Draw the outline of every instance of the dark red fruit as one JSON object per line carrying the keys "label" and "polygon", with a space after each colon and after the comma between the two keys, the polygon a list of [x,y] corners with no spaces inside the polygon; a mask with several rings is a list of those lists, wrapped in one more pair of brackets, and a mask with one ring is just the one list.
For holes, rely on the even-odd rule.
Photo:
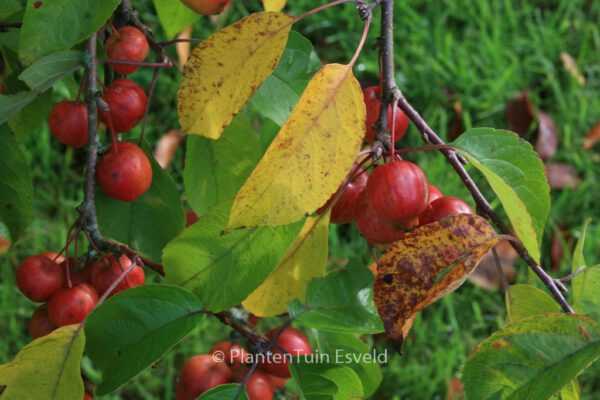
{"label": "dark red fruit", "polygon": [[250,377],[246,385],[246,391],[249,400],[272,400],[273,396],[273,387],[270,379],[268,375],[263,372],[256,370]]}
{"label": "dark red fruit", "polygon": [[[68,261],[70,276],[71,286],[76,286],[84,283],[91,284],[91,265],[86,265],[82,268],[78,270],[76,268],[77,260],[74,258],[69,258],[69,263]],[[65,287],[68,286],[66,270],[67,266],[67,262],[65,261],[60,264],[63,271],[65,278]]]}
{"label": "dark red fruit", "polygon": [[436,187],[430,184],[428,186],[428,205],[432,203],[434,201],[442,197],[443,197],[443,195],[441,191]]}
{"label": "dark red fruit", "polygon": [[181,0],[185,5],[197,13],[203,15],[213,15],[218,14],[224,11],[225,7],[232,1],[230,0]]}
{"label": "dark red fruit", "polygon": [[[113,254],[108,254],[103,258],[98,260],[92,265],[91,278],[92,285],[100,295],[104,294],[117,278],[131,266],[132,262],[126,255],[120,255],[118,262]],[[124,290],[138,286],[143,285],[145,280],[144,269],[140,266],[135,266],[115,288],[110,295],[111,296]]]}
{"label": "dark red fruit", "polygon": [[89,284],[82,284],[73,287],[57,291],[51,298],[48,304],[48,313],[51,321],[58,326],[64,326],[74,324],[81,323],[92,310],[98,302],[98,296],[95,290]]}
{"label": "dark red fruit", "polygon": [[465,214],[473,214],[472,210],[466,203],[459,199],[454,197],[443,197],[436,200],[430,204],[420,218],[420,224],[423,225],[431,223],[450,216]]}
{"label": "dark red fruit", "polygon": [[[275,342],[283,349],[292,356],[299,356],[312,354],[312,349],[308,340],[303,333],[293,328],[287,327]],[[265,362],[261,367],[264,371],[272,375],[283,378],[290,378],[291,374],[288,368],[289,362],[289,357],[275,348],[270,349],[275,356],[269,362]],[[276,328],[266,333],[267,338],[271,339],[277,335],[281,328]]]}
{"label": "dark red fruit", "polygon": [[406,161],[395,161],[376,168],[370,176],[365,190],[368,200],[374,211],[380,215],[383,219],[396,228],[409,228],[413,222],[427,207],[428,199],[428,182],[422,171],[416,164]]}
{"label": "dark red fruit", "polygon": [[62,269],[55,262],[44,256],[38,255],[26,258],[19,266],[16,275],[16,280],[18,288],[25,296],[34,301],[41,302],[48,300],[54,293],[63,287],[64,277]]}
{"label": "dark red fruit", "polygon": [[52,109],[48,118],[49,127],[52,135],[62,143],[73,148],[79,148],[85,146],[88,141],[88,126],[87,105],[67,100],[58,103]]}
{"label": "dark red fruit", "polygon": [[273,375],[269,375],[269,377],[271,381],[271,383],[274,389],[279,389],[284,387],[288,379],[279,377]]}
{"label": "dark red fruit", "polygon": [[61,264],[65,259],[64,257],[55,252],[49,251],[45,251],[47,252],[43,252],[39,254],[42,255],[57,263],[57,264]]}
{"label": "dark red fruit", "polygon": [[[355,212],[355,218],[358,229],[368,242],[375,244],[387,244],[392,243],[404,237],[404,231],[394,229],[391,225],[372,209],[367,199],[366,190],[365,190],[358,196]],[[416,221],[412,224],[415,225]]]}
{"label": "dark red fruit", "polygon": [[[365,141],[372,143],[375,138],[375,132],[373,125],[378,121],[381,106],[380,101],[380,90],[378,86],[365,88],[363,91],[363,95],[365,100],[366,110],[366,128]],[[396,142],[404,136],[408,126],[409,119],[399,107],[396,107],[395,124],[395,128],[394,132]],[[388,118],[388,128],[391,134],[392,108],[391,104],[388,109],[387,120]]]}
{"label": "dark red fruit", "polygon": [[[150,51],[148,42],[144,34],[138,29],[132,26],[125,26],[117,30],[117,32],[109,37],[105,43],[105,47],[107,55],[110,59],[126,61],[141,62],[145,60]],[[139,68],[135,65],[130,65],[109,63],[108,65],[117,72],[121,74],[130,74]]]}
{"label": "dark red fruit", "polygon": [[92,400],[94,399],[93,395],[88,392],[85,392],[83,398],[83,400]]}
{"label": "dark red fruit", "polygon": [[44,336],[54,331],[57,327],[50,319],[48,313],[48,308],[46,304],[44,304],[37,308],[34,312],[28,324],[28,331],[30,336],[34,339]]}
{"label": "dark red fruit", "polygon": [[216,361],[211,354],[195,355],[188,359],[180,371],[179,379],[176,388],[176,400],[194,400],[203,393],[215,387],[229,382],[232,376],[230,368],[223,362]]}
{"label": "dark red fruit", "polygon": [[[332,223],[340,224],[352,222],[355,218],[354,213],[357,198],[360,193],[365,188],[368,177],[367,173],[361,169],[356,176],[345,188],[335,204],[332,208],[331,212],[330,221]],[[320,214],[326,210],[342,188],[340,187],[323,206],[316,211]],[[355,168],[353,168],[350,174],[355,174]]]}
{"label": "dark red fruit", "polygon": [[132,143],[126,142],[119,142],[111,146],[106,154],[102,157],[97,166],[96,177],[99,185],[106,194],[121,201],[133,201],[144,193],[150,188],[152,181],[152,168],[148,158],[141,148]]}
{"label": "dark red fruit", "polygon": [[110,113],[107,113],[100,109],[99,114],[101,120],[106,126],[110,128],[108,114],[110,114],[112,125],[115,132],[125,132],[134,128],[142,119],[147,103],[147,97],[143,89],[133,81],[125,79],[117,79],[108,87],[103,98],[110,108]]}
{"label": "dark red fruit", "polygon": [[210,350],[211,355],[216,352],[219,352],[224,355],[224,362],[229,365],[239,365],[244,364],[248,354],[245,348],[237,344],[234,344],[229,341],[225,341],[215,344]]}
{"label": "dark red fruit", "polygon": [[199,218],[195,212],[190,209],[187,209],[186,212],[186,221],[185,226],[188,227],[192,225],[199,220]]}

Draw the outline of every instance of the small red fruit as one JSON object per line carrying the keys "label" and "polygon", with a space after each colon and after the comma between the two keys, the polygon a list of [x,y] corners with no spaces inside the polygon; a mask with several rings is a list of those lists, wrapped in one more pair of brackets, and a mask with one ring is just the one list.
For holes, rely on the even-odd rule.
{"label": "small red fruit", "polygon": [[[365,88],[363,91],[363,95],[365,100],[366,110],[366,129],[365,140],[369,143],[373,143],[375,136],[375,132],[373,125],[378,121],[381,106],[380,99],[380,90],[379,86]],[[395,124],[395,128],[394,132],[396,143],[404,136],[408,126],[409,119],[399,107],[396,107]],[[391,134],[392,108],[391,104],[388,109],[387,120],[388,118],[388,128]]]}
{"label": "small red fruit", "polygon": [[186,220],[185,227],[188,227],[192,225],[199,220],[199,218],[195,212],[190,209],[187,209],[186,212]]}
{"label": "small red fruit", "polygon": [[80,148],[86,145],[88,141],[88,125],[87,106],[82,103],[67,100],[58,103],[52,109],[48,118],[48,124],[52,135],[62,143],[73,148]]}
{"label": "small red fruit", "polygon": [[64,280],[63,272],[59,265],[46,257],[41,255],[26,258],[19,266],[16,275],[16,280],[18,288],[25,296],[34,301],[41,302],[48,300],[55,292],[62,288]]}
{"label": "small red fruit", "polygon": [[83,400],[92,400],[94,399],[92,394],[88,393],[90,392],[85,392],[83,398]]}
{"label": "small red fruit", "polygon": [[442,197],[443,197],[443,195],[441,191],[436,187],[430,184],[428,184],[428,205],[432,203],[434,201]]}
{"label": "small red fruit", "polygon": [[[352,168],[351,173],[353,174],[358,173],[354,179],[347,185],[331,210],[330,223],[341,224],[352,222],[355,218],[354,211],[358,195],[362,192],[366,185],[368,177],[367,173],[361,169],[357,172],[355,168]],[[322,207],[317,210],[318,214],[324,212],[342,188],[340,187]]]}
{"label": "small red fruit", "polygon": [[223,362],[216,361],[211,354],[204,354],[190,357],[181,369],[178,382],[176,388],[176,400],[194,400],[203,393],[215,387],[229,382],[232,376],[230,368]]}
{"label": "small red fruit", "polygon": [[106,194],[121,201],[133,201],[144,193],[150,188],[152,181],[152,168],[149,160],[144,151],[133,143],[125,142],[120,142],[112,145],[98,163],[96,174],[97,180],[99,185]]}
{"label": "small red fruit", "polygon": [[[138,29],[132,26],[124,26],[106,40],[105,47],[107,55],[110,59],[117,60],[139,62],[144,62],[150,51],[148,42],[144,34]],[[117,72],[121,74],[129,74],[138,69],[138,65],[130,65],[109,63],[108,65]]]}
{"label": "small red fruit", "polygon": [[227,364],[236,366],[244,364],[246,359],[248,355],[245,348],[237,344],[233,344],[228,341],[223,341],[215,345],[210,349],[210,353],[213,354],[216,352],[220,352],[224,357],[223,361]]}
{"label": "small red fruit", "polygon": [[[91,281],[93,286],[100,295],[104,294],[117,278],[131,266],[132,262],[126,255],[120,255],[118,262],[113,254],[108,254],[103,258],[98,260],[92,265],[91,274]],[[124,290],[138,286],[143,285],[145,280],[144,270],[140,265],[133,268],[115,288],[112,292],[110,297]]]}
{"label": "small red fruit", "polygon": [[[83,283],[91,284],[91,266],[87,264],[82,268],[80,270],[76,270],[77,259],[73,258],[69,258],[69,263],[68,261],[70,276],[71,286],[76,286]],[[65,277],[65,287],[68,287],[67,276],[66,272],[67,270],[67,262],[65,261],[60,264],[60,265]]]}
{"label": "small red fruit", "polygon": [[450,216],[465,214],[473,214],[472,210],[466,203],[459,199],[454,197],[443,197],[436,200],[430,204],[420,218],[420,224],[423,225],[431,223]]}
{"label": "small red fruit", "polygon": [[133,81],[125,79],[117,79],[108,87],[103,98],[110,108],[110,113],[107,113],[100,109],[99,116],[102,122],[110,129],[108,115],[110,115],[112,126],[115,132],[125,132],[134,128],[142,119],[147,103],[147,96],[143,89]]}
{"label": "small red fruit", "polygon": [[225,7],[229,4],[231,0],[181,0],[185,5],[197,13],[203,15],[213,15],[218,14],[224,11]]}
{"label": "small red fruit", "polygon": [[399,160],[377,167],[370,176],[365,191],[370,205],[381,217],[394,227],[408,227],[426,208],[428,201],[428,182],[421,169],[415,163]]}
{"label": "small red fruit", "polygon": [[44,336],[54,331],[57,327],[50,319],[48,313],[48,308],[46,304],[44,304],[37,308],[34,312],[28,324],[28,331],[30,336],[34,339]]}
{"label": "small red fruit", "polygon": [[284,387],[288,379],[279,377],[273,375],[269,375],[269,377],[271,381],[271,383],[274,389],[280,389]]}
{"label": "small red fruit", "polygon": [[249,400],[273,400],[273,387],[270,379],[268,375],[263,372],[256,370],[250,377],[246,385],[246,391]]}
{"label": "small red fruit", "polygon": [[85,318],[94,308],[98,301],[98,296],[95,290],[89,284],[81,284],[71,288],[63,289],[56,292],[51,298],[48,304],[48,312],[50,319],[55,325],[60,326],[81,323]]}
{"label": "small red fruit", "polygon": [[[265,362],[261,367],[264,371],[272,375],[283,378],[290,378],[291,376],[288,366],[290,357],[312,354],[312,349],[307,337],[301,332],[288,326],[282,333],[275,342],[283,349],[289,353],[289,356],[272,347],[271,351],[274,355],[273,359],[269,362]],[[266,333],[267,338],[271,339],[277,335],[281,328],[276,328]]]}
{"label": "small red fruit", "polygon": [[355,211],[355,219],[359,230],[368,242],[375,244],[387,244],[392,243],[404,237],[404,231],[394,229],[391,225],[372,209],[367,199],[366,190],[362,191],[357,200]]}

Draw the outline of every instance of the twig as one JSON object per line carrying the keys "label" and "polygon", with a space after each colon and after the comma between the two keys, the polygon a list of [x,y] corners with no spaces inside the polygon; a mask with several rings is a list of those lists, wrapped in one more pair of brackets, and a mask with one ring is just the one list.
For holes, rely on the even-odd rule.
{"label": "twig", "polygon": [[22,27],[22,23],[18,22],[14,23],[0,23],[0,32],[7,32],[11,29],[18,29]]}

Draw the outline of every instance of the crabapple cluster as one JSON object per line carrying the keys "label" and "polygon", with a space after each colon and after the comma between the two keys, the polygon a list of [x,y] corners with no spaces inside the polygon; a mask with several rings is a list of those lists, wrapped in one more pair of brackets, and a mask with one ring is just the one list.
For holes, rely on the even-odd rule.
{"label": "crabapple cluster", "polygon": [[[100,188],[109,196],[122,201],[133,201],[147,191],[152,181],[152,168],[147,156],[141,148],[133,143],[117,142],[115,134],[131,130],[142,120],[148,101],[145,91],[131,79],[118,78],[105,88],[102,98],[107,107],[98,109],[99,119],[113,135],[113,143],[103,157],[99,160],[96,176]],[[49,128],[54,137],[64,144],[73,148],[80,148],[88,144],[88,118],[87,105],[78,99],[74,101],[70,100],[61,101],[53,107],[48,118]],[[125,63],[110,63],[106,64],[120,75],[130,74],[140,66],[134,63],[144,62],[149,52],[149,45],[144,33],[132,26],[125,26],[112,33],[105,43],[105,50],[111,60],[120,61]]]}
{"label": "crabapple cluster", "polygon": [[[250,371],[252,359],[244,346],[225,341],[216,344],[211,349],[209,354],[201,354],[190,357],[181,368],[176,388],[176,400],[193,400],[203,393],[217,386],[227,383],[241,383]],[[301,331],[288,327],[279,334],[280,328],[276,328],[266,333],[266,337],[271,340],[277,336],[275,342],[277,346],[271,349],[271,353],[282,355],[278,357],[266,358],[252,373],[247,380],[245,388],[249,400],[272,400],[276,390],[283,388],[290,377],[288,358],[283,356],[280,349],[292,355],[307,355],[313,353],[308,339]]]}
{"label": "crabapple cluster", "polygon": [[[28,324],[29,335],[34,339],[47,335],[59,327],[68,325],[81,323],[97,304],[98,300],[132,263],[128,256],[122,255],[117,258],[110,253],[96,260],[82,259],[82,265],[77,266],[78,260],[74,258],[65,258],[55,252],[46,252],[26,258],[18,267],[16,276],[17,286],[22,293],[32,301],[44,303],[35,310]],[[138,266],[133,268],[113,290],[111,296],[121,291],[144,284],[145,275],[142,267]]]}
{"label": "crabapple cluster", "polygon": [[[366,240],[373,244],[389,244],[401,239],[407,230],[431,223],[452,215],[473,213],[470,207],[459,198],[443,196],[439,189],[429,183],[424,173],[418,165],[405,160],[393,159],[381,165],[375,166],[370,174],[359,165],[354,164],[347,178],[337,191],[317,212],[322,213],[331,206],[331,223],[341,224],[355,221],[359,230]],[[362,90],[367,111],[366,142],[372,143],[374,139],[373,125],[378,118],[380,107],[380,87],[370,87]],[[396,112],[395,127],[396,139],[402,138],[407,128],[408,120],[405,114],[398,108]],[[388,110],[388,121],[391,121],[391,110]],[[335,199],[335,204],[330,205]]]}

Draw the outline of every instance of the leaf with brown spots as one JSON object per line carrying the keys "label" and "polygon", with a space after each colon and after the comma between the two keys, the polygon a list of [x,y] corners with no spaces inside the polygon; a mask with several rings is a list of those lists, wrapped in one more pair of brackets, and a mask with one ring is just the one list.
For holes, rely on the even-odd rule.
{"label": "leaf with brown spots", "polygon": [[365,107],[359,83],[355,78],[350,65],[330,64],[320,69],[307,86],[298,103],[261,160],[237,195],[229,218],[229,228],[285,225],[299,220],[322,206],[337,189],[351,167],[362,143],[365,123]]}
{"label": "leaf with brown spots", "polygon": [[178,113],[181,126],[186,133],[200,135],[212,139],[218,139],[226,127],[263,82],[274,70],[284,50],[293,18],[281,13],[263,12],[250,15],[212,35],[195,48],[186,64],[178,93]]}
{"label": "leaf with brown spots", "polygon": [[379,261],[378,272],[374,286],[374,300],[379,313],[383,320],[387,335],[393,339],[403,341],[402,327],[409,318],[441,297],[459,287],[467,278],[481,259],[500,239],[488,223],[481,217],[474,215],[460,215],[450,217],[434,223],[423,226],[409,233],[401,240],[389,247]]}

